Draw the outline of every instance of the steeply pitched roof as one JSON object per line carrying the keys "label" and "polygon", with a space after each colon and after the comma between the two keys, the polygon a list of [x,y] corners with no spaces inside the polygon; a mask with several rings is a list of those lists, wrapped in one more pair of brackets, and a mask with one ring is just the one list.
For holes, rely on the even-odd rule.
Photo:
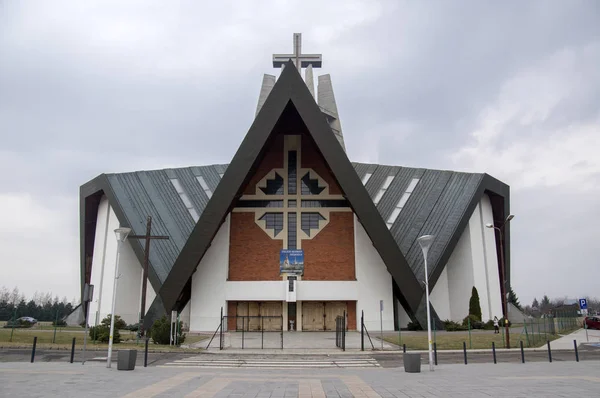
{"label": "steeply pitched roof", "polygon": [[[350,162],[298,72],[291,62],[281,75],[253,123],[216,189],[213,200],[209,202],[158,293],[167,310],[174,307],[184,287],[208,248],[219,228],[246,184],[254,174],[270,139],[278,134],[284,134],[289,131],[304,134],[312,138],[332,172],[358,218],[359,218],[409,307],[415,311],[422,295],[422,289],[388,230]],[[157,303],[153,303],[145,320],[150,325],[152,318],[160,313]]]}

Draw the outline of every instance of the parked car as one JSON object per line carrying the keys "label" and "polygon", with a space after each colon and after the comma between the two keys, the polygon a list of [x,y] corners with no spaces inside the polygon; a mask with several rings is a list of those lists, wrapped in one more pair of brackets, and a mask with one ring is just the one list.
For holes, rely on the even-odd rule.
{"label": "parked car", "polygon": [[27,316],[19,318],[16,320],[22,322],[27,322],[32,324],[36,324],[38,322],[35,318]]}
{"label": "parked car", "polygon": [[600,330],[600,317],[594,316],[589,316],[585,318],[585,324],[588,330],[589,329],[595,329]]}

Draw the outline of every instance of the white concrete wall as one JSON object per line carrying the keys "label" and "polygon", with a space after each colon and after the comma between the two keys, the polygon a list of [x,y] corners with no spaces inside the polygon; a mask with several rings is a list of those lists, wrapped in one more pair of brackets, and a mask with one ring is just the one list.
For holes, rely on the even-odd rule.
{"label": "white concrete wall", "polygon": [[492,210],[489,197],[485,195],[475,209],[465,229],[448,261],[445,269],[432,290],[431,301],[442,320],[449,319],[456,321],[460,321],[468,315],[469,303],[473,285],[477,288],[480,299],[483,321],[487,321],[495,316],[501,317],[502,313],[498,267],[495,244],[494,230],[486,227],[485,224],[493,222]]}
{"label": "white concrete wall", "polygon": [[453,319],[452,318],[450,307],[450,296],[448,284],[448,269],[444,268],[439,278],[430,293],[430,301],[433,307],[441,320]]}
{"label": "white concrete wall", "polygon": [[373,245],[371,240],[355,215],[354,217],[355,241],[355,258],[357,285],[356,291],[358,295],[357,306],[357,329],[360,330],[360,321],[361,311],[364,311],[365,324],[368,330],[380,330],[380,300],[384,300],[383,323],[383,330],[394,330],[394,314],[393,301],[392,278],[378,253]]}
{"label": "white concrete wall", "polygon": [[502,313],[502,300],[500,286],[500,278],[498,265],[499,263],[496,249],[495,230],[490,228],[486,228],[485,224],[493,222],[493,216],[490,198],[486,194],[482,199],[480,207],[482,214],[483,236],[484,234],[483,242],[485,249],[486,265],[487,271],[486,275],[489,298],[489,308],[490,320],[495,316],[501,317]]}
{"label": "white concrete wall", "polygon": [[[300,280],[296,282],[296,301],[355,301],[359,299],[358,290],[358,282],[354,281],[308,281]],[[227,281],[225,284],[225,301],[285,301],[288,287],[288,281]]]}
{"label": "white concrete wall", "polygon": [[[119,262],[119,273],[117,288],[117,297],[115,310],[115,314],[120,316],[128,324],[133,324],[139,321],[141,301],[141,293],[142,267],[133,250],[129,241],[125,241],[122,246]],[[110,280],[114,281],[114,279],[108,278]]]}
{"label": "white concrete wall", "polygon": [[213,240],[211,245],[201,261],[192,277],[192,282],[190,304],[190,331],[215,331],[220,322],[220,311],[223,306],[224,315],[227,315],[226,294],[226,283],[228,274],[229,256],[229,238],[230,216],[228,216]]}
{"label": "white concrete wall", "polygon": [[[88,323],[93,326],[100,323],[103,317],[110,312],[112,289],[112,279],[105,275],[114,275],[114,256],[109,258],[110,253],[114,253],[116,246],[116,241],[110,237],[109,233],[110,225],[115,223],[111,218],[117,219],[112,211],[109,212],[109,204],[106,196],[103,196],[100,202],[97,217],[91,275],[91,279],[90,283],[94,285],[94,294],[93,301],[90,303]],[[115,247],[109,252],[108,247],[105,253],[103,249],[106,241],[108,245]],[[112,236],[115,235],[111,232]]]}
{"label": "white concrete wall", "polygon": [[190,300],[186,305],[180,313],[180,319],[183,323],[182,328],[183,326],[183,330],[189,330],[190,324],[190,307],[191,309]]}
{"label": "white concrete wall", "polygon": [[[109,206],[107,198],[103,196],[100,202],[98,211],[92,267],[91,283],[94,287],[94,299],[90,304],[89,319],[88,324],[95,325],[111,313],[112,300],[115,272],[117,244],[114,230],[120,226],[114,211]],[[120,315],[128,324],[137,322],[139,316],[142,269],[128,241],[123,246],[120,261],[119,279],[117,289],[116,315]],[[149,283],[147,297],[154,298],[155,294]],[[148,302],[147,307],[152,302]]]}
{"label": "white concrete wall", "polygon": [[285,301],[285,293],[288,286],[288,281],[227,281],[225,284],[225,301]]}
{"label": "white concrete wall", "polygon": [[305,281],[301,280],[297,282],[297,300],[302,301],[355,301],[359,299],[358,289],[359,285],[357,281]]}

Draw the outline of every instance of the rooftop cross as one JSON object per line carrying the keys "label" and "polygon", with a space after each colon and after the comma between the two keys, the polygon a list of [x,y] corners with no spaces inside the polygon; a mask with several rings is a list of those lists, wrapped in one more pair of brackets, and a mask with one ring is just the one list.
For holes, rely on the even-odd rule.
{"label": "rooftop cross", "polygon": [[320,68],[322,64],[322,54],[302,54],[301,51],[301,33],[294,33],[293,40],[294,38],[294,50],[293,54],[273,54],[273,67],[281,67],[292,58],[298,70],[304,67],[308,67],[310,64],[314,68]]}

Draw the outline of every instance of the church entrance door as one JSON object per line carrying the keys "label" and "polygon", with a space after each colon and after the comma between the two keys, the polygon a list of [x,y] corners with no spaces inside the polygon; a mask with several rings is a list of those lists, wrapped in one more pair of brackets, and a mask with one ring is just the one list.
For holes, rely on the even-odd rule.
{"label": "church entrance door", "polygon": [[345,311],[347,312],[347,307],[346,302],[325,302],[325,329],[329,331],[335,331],[336,327],[336,318],[339,316],[343,316]]}
{"label": "church entrance door", "polygon": [[324,330],[325,321],[324,320],[324,302],[313,302],[307,301],[302,303],[302,330],[307,331],[320,331]]}

